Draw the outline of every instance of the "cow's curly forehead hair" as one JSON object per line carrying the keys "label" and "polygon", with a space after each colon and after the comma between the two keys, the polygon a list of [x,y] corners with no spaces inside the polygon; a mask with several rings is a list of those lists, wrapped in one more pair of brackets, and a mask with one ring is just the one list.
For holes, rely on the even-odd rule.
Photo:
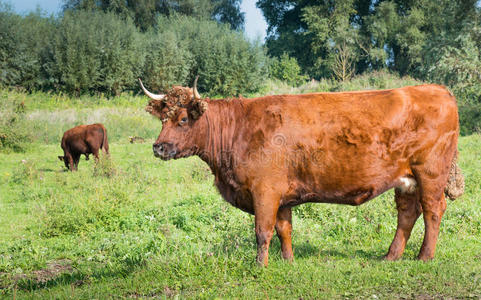
{"label": "cow's curly forehead hair", "polygon": [[207,109],[208,103],[203,99],[195,99],[193,90],[194,89],[180,86],[174,86],[168,92],[162,100],[150,100],[146,107],[146,111],[162,120],[164,122],[173,117],[180,108],[187,108],[192,118],[197,120]]}

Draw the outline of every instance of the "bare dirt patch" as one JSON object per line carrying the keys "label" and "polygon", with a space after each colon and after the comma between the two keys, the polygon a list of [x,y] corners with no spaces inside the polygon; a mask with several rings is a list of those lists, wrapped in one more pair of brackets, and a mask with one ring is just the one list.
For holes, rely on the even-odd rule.
{"label": "bare dirt patch", "polygon": [[48,263],[46,267],[42,269],[34,271],[32,273],[33,280],[37,283],[46,283],[57,278],[58,277],[63,274],[73,272],[73,268],[70,260],[65,259],[63,260],[58,260]]}

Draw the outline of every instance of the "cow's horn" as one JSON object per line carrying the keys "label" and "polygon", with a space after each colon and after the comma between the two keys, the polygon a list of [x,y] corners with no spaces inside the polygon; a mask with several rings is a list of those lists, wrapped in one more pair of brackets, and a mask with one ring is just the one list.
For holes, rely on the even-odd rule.
{"label": "cow's horn", "polygon": [[162,100],[165,96],[166,95],[160,94],[154,94],[148,91],[144,86],[140,78],[138,78],[141,87],[145,94],[149,97],[154,100]]}
{"label": "cow's horn", "polygon": [[197,75],[194,81],[193,87],[194,99],[201,99],[201,97],[197,89],[197,81],[199,76]]}

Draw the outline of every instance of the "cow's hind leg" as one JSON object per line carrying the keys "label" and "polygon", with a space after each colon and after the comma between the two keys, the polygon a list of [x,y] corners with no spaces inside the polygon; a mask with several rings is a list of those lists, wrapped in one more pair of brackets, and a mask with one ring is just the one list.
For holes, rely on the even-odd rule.
{"label": "cow's hind leg", "polygon": [[276,231],[279,238],[280,239],[282,255],[283,258],[289,261],[293,261],[293,256],[291,235],[292,229],[292,213],[290,207],[286,207],[284,208],[280,208],[277,214],[277,218],[275,226]]}
{"label": "cow's hind leg", "polygon": [[77,171],[78,169],[78,165],[80,158],[80,154],[74,154],[72,155],[73,159],[73,167],[72,171],[73,170]]}
{"label": "cow's hind leg", "polygon": [[422,210],[420,202],[420,190],[417,188],[411,192],[406,191],[396,188],[395,191],[395,198],[398,214],[398,224],[394,239],[391,244],[389,251],[385,257],[388,260],[395,260],[400,258],[404,251],[407,242],[410,236],[412,229]]}
{"label": "cow's hind leg", "polygon": [[420,201],[422,206],[423,215],[425,227],[425,233],[424,238],[420,252],[417,258],[424,261],[434,258],[435,250],[438,237],[441,220],[446,208],[446,201],[444,195],[444,186],[446,182],[444,174],[437,175],[429,171],[423,170],[425,171],[417,171],[416,174],[421,186],[421,197]]}
{"label": "cow's hind leg", "polygon": [[95,159],[95,162],[98,163],[99,159],[99,150],[94,148],[92,149],[92,153]]}
{"label": "cow's hind leg", "polygon": [[424,157],[422,152],[418,160],[423,162],[411,167],[420,189],[420,199],[425,227],[425,233],[418,259],[425,261],[434,258],[435,250],[438,237],[441,220],[446,208],[446,201],[444,195],[444,190],[447,183],[450,167],[456,151],[457,139],[457,133],[452,133],[439,138],[437,143]]}

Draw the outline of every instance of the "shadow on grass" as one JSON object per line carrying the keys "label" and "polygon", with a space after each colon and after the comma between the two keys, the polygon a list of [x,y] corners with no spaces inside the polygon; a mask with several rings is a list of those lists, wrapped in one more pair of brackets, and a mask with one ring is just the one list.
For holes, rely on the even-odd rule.
{"label": "shadow on grass", "polygon": [[345,251],[341,250],[337,247],[328,250],[324,249],[320,249],[318,246],[306,242],[302,243],[293,245],[294,251],[294,256],[299,258],[318,257],[329,257],[346,258],[344,259],[353,258],[373,260],[382,260],[384,254],[380,254],[378,250],[364,251],[366,250],[346,247]]}
{"label": "shadow on grass", "polygon": [[[341,246],[337,245],[329,249],[325,249],[326,245],[324,247],[308,242],[302,242],[298,243],[294,242],[293,245],[294,258],[327,257],[333,257],[343,259],[353,259],[378,260],[382,260],[388,249],[382,249],[384,248],[364,250],[352,245]],[[232,257],[241,257],[246,255],[246,253],[252,253],[254,260],[257,247],[254,236],[251,237],[237,238],[235,242],[231,239],[225,239],[224,242],[215,245],[213,249],[213,254],[217,256],[226,255]],[[277,236],[275,234],[271,241],[269,249],[269,256],[274,256],[281,255],[281,249],[280,242]]]}
{"label": "shadow on grass", "polygon": [[57,286],[64,285],[69,285],[77,287],[90,284],[92,281],[96,281],[107,278],[125,277],[146,264],[146,262],[138,264],[126,264],[124,266],[114,269],[100,268],[92,272],[92,274],[87,274],[75,268],[72,272],[62,274],[48,280],[40,281],[30,274],[13,280],[11,283],[3,287],[4,291],[0,290],[0,294],[5,293],[6,295],[11,294],[16,290],[19,291],[26,291],[32,292],[36,290],[47,289]]}
{"label": "shadow on grass", "polygon": [[56,170],[49,168],[39,168],[38,171],[43,172],[53,172],[58,173],[63,171],[61,170]]}

